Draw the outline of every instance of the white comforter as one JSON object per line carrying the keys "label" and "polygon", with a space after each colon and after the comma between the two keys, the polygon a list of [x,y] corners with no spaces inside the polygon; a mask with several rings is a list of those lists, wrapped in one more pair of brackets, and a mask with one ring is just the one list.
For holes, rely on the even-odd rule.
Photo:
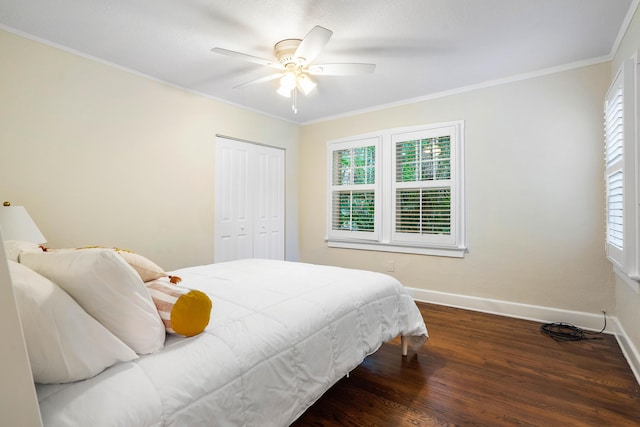
{"label": "white comforter", "polygon": [[163,351],[130,362],[118,364],[89,380],[63,385],[36,385],[44,426],[286,426],[295,420],[329,388],[385,342],[400,334],[411,337],[410,346],[420,347],[427,338],[427,331],[416,305],[399,282],[388,275],[364,271],[271,260],[243,260],[182,269],[171,273],[183,278],[181,285],[206,292],[213,302],[211,321],[205,332],[191,339],[168,335]]}

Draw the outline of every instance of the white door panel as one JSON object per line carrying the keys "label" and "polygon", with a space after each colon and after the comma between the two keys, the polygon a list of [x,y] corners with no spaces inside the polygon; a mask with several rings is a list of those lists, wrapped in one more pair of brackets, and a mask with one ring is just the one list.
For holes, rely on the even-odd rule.
{"label": "white door panel", "polygon": [[284,150],[218,137],[216,141],[216,204],[214,261],[218,262],[244,258],[261,258],[284,259],[284,233],[285,177]]}

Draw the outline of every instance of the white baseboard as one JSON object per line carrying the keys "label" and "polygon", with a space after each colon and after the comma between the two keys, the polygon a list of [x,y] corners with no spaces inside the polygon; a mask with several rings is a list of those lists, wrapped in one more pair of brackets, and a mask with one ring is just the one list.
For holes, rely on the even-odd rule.
{"label": "white baseboard", "polygon": [[638,383],[640,384],[640,352],[638,349],[629,338],[625,330],[617,319],[614,319],[616,327],[616,337],[622,351]]}
{"label": "white baseboard", "polygon": [[[604,324],[604,315],[600,313],[590,313],[573,311],[541,306],[537,306],[500,300],[491,299],[419,289],[415,288],[408,288],[415,300],[442,305],[528,320],[544,323],[561,322],[569,323],[584,329],[592,331],[600,331]],[[606,333],[615,333],[615,326],[608,320],[612,318],[608,315]]]}
{"label": "white baseboard", "polygon": [[[569,323],[586,330],[595,331],[600,331],[604,323],[603,313],[590,313],[517,303],[499,300],[469,296],[412,288],[407,288],[415,300],[430,303],[475,311],[534,321],[542,323],[561,322]],[[628,336],[616,318],[607,314],[607,326],[604,332],[615,335],[623,353],[636,379],[640,385],[640,353]]]}

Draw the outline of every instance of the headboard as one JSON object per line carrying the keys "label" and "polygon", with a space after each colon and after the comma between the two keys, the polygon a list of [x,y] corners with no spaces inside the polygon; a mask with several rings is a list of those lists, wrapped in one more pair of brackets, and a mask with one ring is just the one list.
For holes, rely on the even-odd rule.
{"label": "headboard", "polygon": [[6,425],[16,426],[41,427],[42,423],[26,346],[11,281],[5,249],[3,243],[2,234],[0,229],[0,336],[4,342],[0,347],[0,376],[2,380],[0,384],[0,413]]}

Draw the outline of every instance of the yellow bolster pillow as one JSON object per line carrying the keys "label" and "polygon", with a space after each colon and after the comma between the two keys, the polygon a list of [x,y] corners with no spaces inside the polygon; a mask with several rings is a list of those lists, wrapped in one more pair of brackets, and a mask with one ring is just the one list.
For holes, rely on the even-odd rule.
{"label": "yellow bolster pillow", "polygon": [[144,283],[145,284],[154,302],[162,320],[165,326],[166,331],[173,334],[177,334],[189,337],[201,333],[208,325],[210,318],[212,303],[209,297],[203,292],[196,290],[189,290],[175,286],[166,279],[158,279]]}

